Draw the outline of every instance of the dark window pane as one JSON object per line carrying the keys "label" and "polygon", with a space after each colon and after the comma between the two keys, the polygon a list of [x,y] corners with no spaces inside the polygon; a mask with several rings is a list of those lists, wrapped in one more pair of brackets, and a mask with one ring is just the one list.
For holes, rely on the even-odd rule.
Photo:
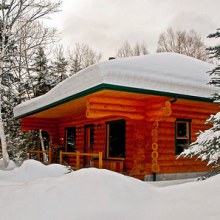
{"label": "dark window pane", "polygon": [[184,151],[184,149],[188,148],[190,143],[190,129],[191,129],[190,125],[190,121],[188,120],[184,120],[182,121],[176,121],[176,144],[175,149],[176,155],[178,155]]}
{"label": "dark window pane", "polygon": [[66,144],[67,152],[73,152],[75,151],[76,139],[76,128],[74,127],[69,127],[71,128],[66,128]]}
{"label": "dark window pane", "polygon": [[177,139],[176,142],[176,153],[177,155],[183,152],[183,150],[189,147],[188,144],[189,146],[188,139]]}
{"label": "dark window pane", "polygon": [[183,122],[183,123],[178,122],[177,125],[177,137],[187,137],[187,123]]}

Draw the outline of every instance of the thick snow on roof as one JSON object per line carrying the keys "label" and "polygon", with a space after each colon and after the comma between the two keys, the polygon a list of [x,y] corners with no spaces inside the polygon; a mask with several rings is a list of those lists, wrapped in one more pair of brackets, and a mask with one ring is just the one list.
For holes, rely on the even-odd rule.
{"label": "thick snow on roof", "polygon": [[216,220],[220,220],[220,212],[219,208],[220,198],[220,174],[205,181],[193,182],[177,185],[162,187],[155,186],[145,182],[106,170],[101,170],[93,168],[89,168],[65,174],[65,167],[58,165],[45,166],[37,162],[28,160],[22,166],[10,171],[0,171],[0,207],[1,219],[10,220],[64,220],[104,220],[110,220],[114,219],[121,220],[162,220],[166,219],[173,220],[185,220],[189,219],[198,220],[205,220],[209,219]]}
{"label": "thick snow on roof", "polygon": [[218,90],[215,87],[208,85],[210,78],[207,72],[213,69],[213,65],[187,56],[174,53],[158,53],[144,56],[116,59],[102,62],[91,66],[70,77],[61,83],[59,84],[46,94],[21,104],[15,107],[14,112],[15,117],[17,117],[36,110],[86,90],[102,84],[106,84],[141,89],[178,94],[182,95],[208,98]]}

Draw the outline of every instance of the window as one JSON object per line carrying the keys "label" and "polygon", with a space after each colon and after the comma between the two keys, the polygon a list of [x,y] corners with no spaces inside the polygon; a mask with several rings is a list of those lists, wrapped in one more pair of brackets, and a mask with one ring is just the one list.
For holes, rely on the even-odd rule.
{"label": "window", "polygon": [[65,150],[68,152],[75,152],[76,140],[76,128],[74,127],[69,127],[65,129],[66,136],[64,137],[66,137],[65,140]]}
{"label": "window", "polygon": [[119,121],[115,121],[109,122],[107,124],[107,157],[110,158],[124,158],[125,156],[125,128],[126,128],[124,120],[117,120]]}
{"label": "window", "polygon": [[178,119],[176,120],[175,129],[175,136],[176,142],[175,151],[176,155],[180,155],[179,154],[184,151],[184,149],[188,148],[189,145],[191,140],[190,141],[191,131],[191,125],[190,120],[182,119]]}

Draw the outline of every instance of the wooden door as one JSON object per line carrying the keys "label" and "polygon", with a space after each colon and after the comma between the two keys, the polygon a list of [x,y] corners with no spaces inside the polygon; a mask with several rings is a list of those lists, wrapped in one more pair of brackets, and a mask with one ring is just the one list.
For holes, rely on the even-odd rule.
{"label": "wooden door", "polygon": [[[85,134],[84,135],[85,139],[84,144],[84,152],[87,153],[92,153],[94,148],[94,125],[92,124],[88,125],[86,125],[84,130]],[[87,156],[84,159],[84,164],[85,166],[89,166],[90,164],[91,157]]]}
{"label": "wooden door", "polygon": [[107,122],[107,158],[125,158],[125,139],[126,127],[125,120],[119,120],[115,121]]}

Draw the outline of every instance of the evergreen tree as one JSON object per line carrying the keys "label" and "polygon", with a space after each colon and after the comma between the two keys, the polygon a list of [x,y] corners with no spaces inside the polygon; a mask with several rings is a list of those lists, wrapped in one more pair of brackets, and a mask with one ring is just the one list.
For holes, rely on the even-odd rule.
{"label": "evergreen tree", "polygon": [[[206,123],[210,124],[213,126],[211,128],[199,134],[196,141],[195,142],[191,144],[190,148],[185,150],[181,155],[181,156],[188,157],[192,157],[196,156],[202,160],[204,160],[208,161],[208,165],[210,165],[214,168],[215,168],[220,166],[220,112],[216,113],[218,114],[212,116],[208,119]],[[210,71],[211,78],[210,83],[211,84],[217,87],[220,87],[220,64],[218,64],[214,69]],[[209,51],[210,57],[211,58],[216,58],[219,62],[220,58],[220,45],[216,45],[218,46],[211,47],[207,49]],[[220,33],[218,28],[217,32],[208,36],[210,38],[220,38]],[[220,93],[216,93],[213,98],[216,100],[214,101],[220,103]]]}
{"label": "evergreen tree", "polygon": [[31,76],[33,84],[33,91],[34,97],[36,97],[44,94],[50,90],[53,86],[54,85],[54,81],[53,77],[51,77],[48,65],[48,61],[45,54],[44,49],[41,47],[39,47],[36,54],[35,58],[34,63],[32,66],[32,76]]}
{"label": "evergreen tree", "polygon": [[62,46],[58,46],[60,47],[56,48],[55,55],[55,61],[53,61],[52,66],[52,71],[55,78],[56,84],[60,83],[62,81],[68,77],[67,72],[67,70],[68,62],[64,56],[63,48]]}

